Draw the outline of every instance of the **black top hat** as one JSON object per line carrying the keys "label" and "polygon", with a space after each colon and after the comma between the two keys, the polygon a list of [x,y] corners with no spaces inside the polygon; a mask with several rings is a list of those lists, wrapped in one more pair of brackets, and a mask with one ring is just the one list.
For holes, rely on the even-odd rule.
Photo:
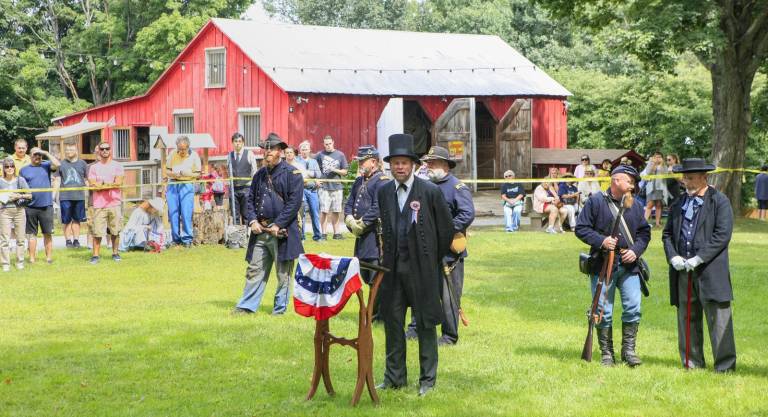
{"label": "black top hat", "polygon": [[422,157],[422,161],[437,160],[443,160],[447,162],[451,170],[456,166],[456,162],[450,159],[450,155],[448,150],[442,147],[438,146],[434,146],[429,149],[427,154]]}
{"label": "black top hat", "polygon": [[675,165],[672,169],[674,173],[682,173],[703,172],[707,172],[715,170],[717,168],[713,165],[707,163],[704,159],[700,158],[687,158],[682,160],[682,165]]}
{"label": "black top hat", "polygon": [[379,159],[379,153],[375,147],[371,145],[364,145],[359,147],[357,154],[356,159],[360,161],[371,158]]}
{"label": "black top hat", "polygon": [[259,147],[267,150],[276,147],[285,150],[288,146],[277,134],[272,132],[263,140],[259,143]]}
{"label": "black top hat", "polygon": [[621,173],[628,175],[634,178],[636,184],[640,182],[641,178],[638,172],[635,168],[630,165],[625,165],[621,164],[615,168],[611,172],[611,176]]}
{"label": "black top hat", "polygon": [[416,164],[420,164],[420,161],[418,157],[414,152],[414,139],[412,135],[408,134],[394,134],[389,137],[389,155],[383,158],[385,162],[389,162],[392,157],[402,156],[411,158]]}

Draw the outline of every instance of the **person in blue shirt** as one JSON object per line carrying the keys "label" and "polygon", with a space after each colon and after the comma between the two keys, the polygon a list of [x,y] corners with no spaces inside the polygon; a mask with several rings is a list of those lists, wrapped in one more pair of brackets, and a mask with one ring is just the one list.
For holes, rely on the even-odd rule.
{"label": "person in blue shirt", "polygon": [[[506,182],[501,185],[501,197],[504,202],[503,206],[505,221],[505,232],[515,232],[519,230],[521,213],[524,205],[525,195],[524,187],[521,183],[511,182]],[[515,173],[511,170],[506,170],[503,175],[506,181],[512,181],[515,177]]]}
{"label": "person in blue shirt", "polygon": [[574,175],[570,173],[565,173],[562,177],[566,181],[559,183],[558,195],[563,204],[563,206],[567,211],[567,217],[570,230],[575,230],[575,220],[580,205],[579,201],[580,195],[578,188],[575,182],[568,180],[574,178]]}
{"label": "person in blue shirt", "polygon": [[757,175],[755,182],[755,195],[758,202],[758,219],[765,221],[766,219],[766,213],[768,210],[768,163],[761,166],[761,173]]}
{"label": "person in blue shirt", "polygon": [[[439,146],[434,146],[421,158],[427,167],[427,174],[431,182],[438,186],[448,204],[451,213],[453,224],[453,235],[462,238],[466,237],[467,230],[474,220],[475,216],[475,210],[470,189],[449,171],[456,166],[456,162],[451,159],[448,150]],[[464,274],[464,260],[467,256],[467,250],[463,249],[457,253],[453,244],[451,250],[443,259],[444,264],[450,266],[451,270],[450,276],[451,286],[443,285],[442,296],[442,301],[444,317],[441,327],[442,334],[437,346],[448,345],[455,345],[458,341],[458,311],[463,290]],[[413,339],[417,338],[416,321],[412,314],[412,320],[408,330],[407,337]],[[453,290],[453,294],[448,293]]]}
{"label": "person in blue shirt", "polygon": [[[26,232],[28,241],[29,263],[35,263],[37,250],[37,238],[38,232],[42,232],[43,236],[46,259],[49,264],[53,262],[52,257],[53,242],[52,238],[53,228],[53,199],[51,191],[32,192],[32,199],[30,203],[25,209],[27,221],[26,226]],[[34,147],[31,151],[31,163],[19,170],[19,176],[24,178],[31,189],[51,189],[51,173],[57,171],[60,165],[59,160],[47,151]],[[44,157],[48,157],[48,161],[43,161]]]}

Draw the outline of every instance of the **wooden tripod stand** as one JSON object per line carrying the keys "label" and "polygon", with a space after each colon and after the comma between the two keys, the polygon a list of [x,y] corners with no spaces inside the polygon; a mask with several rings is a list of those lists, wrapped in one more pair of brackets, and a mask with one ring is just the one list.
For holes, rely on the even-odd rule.
{"label": "wooden tripod stand", "polygon": [[366,305],[361,288],[356,293],[360,306],[359,310],[358,337],[351,339],[336,337],[330,333],[328,320],[317,320],[314,339],[315,355],[315,361],[310,390],[305,398],[310,401],[316,393],[321,377],[328,395],[335,395],[330,376],[329,365],[329,354],[331,345],[336,344],[349,346],[357,351],[357,381],[351,403],[352,407],[358,404],[365,384],[367,386],[368,392],[373,402],[378,406],[379,400],[374,383],[372,365],[373,351],[372,326],[372,313],[379,287],[387,269],[379,266],[360,262],[361,267],[377,271]]}

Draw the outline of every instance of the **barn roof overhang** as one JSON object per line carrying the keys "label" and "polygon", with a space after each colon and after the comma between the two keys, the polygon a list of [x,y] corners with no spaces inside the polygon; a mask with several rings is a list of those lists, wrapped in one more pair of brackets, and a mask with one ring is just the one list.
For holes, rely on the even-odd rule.
{"label": "barn roof overhang", "polygon": [[64,138],[74,137],[86,133],[109,127],[113,124],[113,120],[105,122],[89,122],[86,116],[81,121],[75,124],[59,128],[53,129],[35,136],[36,140],[66,139]]}

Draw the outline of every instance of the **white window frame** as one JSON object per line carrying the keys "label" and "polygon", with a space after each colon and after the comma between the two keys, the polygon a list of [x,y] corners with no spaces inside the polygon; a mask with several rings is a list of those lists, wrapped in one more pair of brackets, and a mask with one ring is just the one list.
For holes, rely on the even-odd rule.
{"label": "white window frame", "polygon": [[[205,88],[224,88],[226,85],[226,64],[227,56],[225,47],[205,48]],[[211,55],[222,53],[222,59],[218,59],[214,62],[211,62]],[[211,82],[211,75],[214,73],[222,78],[216,82]]]}
{"label": "white window frame", "polygon": [[[246,141],[245,144],[246,147],[257,147],[260,140],[261,118],[260,108],[240,108],[237,110],[238,116],[238,132],[244,135]],[[255,133],[245,131],[245,116],[254,116],[258,118],[258,122]]]}
{"label": "white window frame", "polygon": [[131,155],[130,150],[131,135],[130,134],[130,128],[112,128],[113,148],[113,159],[130,160]]}
{"label": "white window frame", "polygon": [[[194,133],[194,114],[193,109],[176,109],[173,111],[174,121],[174,133],[178,134],[182,133],[186,134],[190,134]],[[180,120],[185,118],[191,118],[191,124],[189,127],[191,131],[185,131],[183,133],[181,128],[183,127]]]}

